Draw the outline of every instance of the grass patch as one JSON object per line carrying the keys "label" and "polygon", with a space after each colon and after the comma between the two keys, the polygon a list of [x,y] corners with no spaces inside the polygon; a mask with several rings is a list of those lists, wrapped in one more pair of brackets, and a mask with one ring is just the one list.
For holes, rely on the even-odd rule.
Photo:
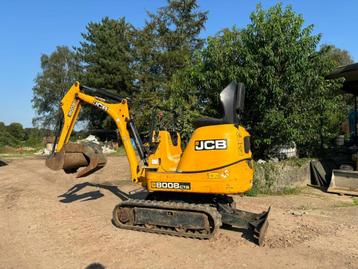
{"label": "grass patch", "polygon": [[[259,195],[295,195],[300,194],[303,188],[301,187],[285,187],[281,190],[277,191],[271,191],[267,189],[261,190],[260,189],[257,185],[255,183],[251,190],[245,193],[245,195],[251,197],[255,197]],[[358,204],[358,199],[357,202]]]}
{"label": "grass patch", "polygon": [[293,174],[297,176],[301,176],[304,172],[301,168],[306,166],[311,159],[307,158],[293,158],[275,162],[269,161],[262,163],[254,162],[254,180],[252,189],[244,195],[251,196],[256,196],[261,194],[266,195],[294,195],[300,193],[304,187],[296,187],[297,179],[290,177],[290,173],[295,173]]}
{"label": "grass patch", "polygon": [[245,196],[254,197],[258,196],[259,192],[260,193],[258,188],[256,184],[254,183],[253,187],[249,190],[251,191],[246,192],[245,195]]}
{"label": "grass patch", "polygon": [[354,206],[354,203],[346,202],[338,202],[340,203],[336,203],[332,206],[335,208],[341,208]]}
{"label": "grass patch", "polygon": [[288,158],[290,159],[283,160],[280,162],[286,165],[292,166],[295,167],[301,167],[306,164],[313,159],[307,158]]}
{"label": "grass patch", "polygon": [[300,193],[302,189],[303,188],[295,187],[286,187],[282,190],[282,194],[285,195],[295,195]]}
{"label": "grass patch", "polygon": [[358,206],[358,198],[354,198],[353,197],[352,202],[340,202],[333,205],[333,207],[338,208],[347,207]]}

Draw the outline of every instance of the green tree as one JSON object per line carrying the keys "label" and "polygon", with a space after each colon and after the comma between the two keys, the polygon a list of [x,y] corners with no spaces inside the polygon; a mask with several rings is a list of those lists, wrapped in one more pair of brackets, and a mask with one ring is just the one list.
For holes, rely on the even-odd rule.
{"label": "green tree", "polygon": [[26,128],[25,130],[24,128],[25,134],[25,141],[24,145],[32,147],[43,146],[43,139],[44,137],[49,135],[50,133],[50,131],[45,129],[35,128]]}
{"label": "green tree", "polygon": [[6,124],[5,126],[4,122],[0,122],[0,132],[6,131]]}
{"label": "green tree", "polygon": [[33,93],[32,104],[37,115],[33,120],[33,124],[47,127],[54,126],[57,121],[59,105],[61,99],[70,86],[79,78],[79,63],[74,52],[65,46],[58,46],[54,52],[49,55],[45,54],[41,56],[41,65],[42,71],[35,79],[35,85],[33,88]]}
{"label": "green tree", "polygon": [[23,141],[25,138],[25,130],[24,130],[22,125],[19,123],[13,122],[15,123],[11,123],[7,128],[8,133],[18,141]]}
{"label": "green tree", "polygon": [[9,133],[7,129],[7,126],[2,122],[0,122],[0,148],[4,147],[5,146],[14,146],[16,143],[14,139]]}
{"label": "green tree", "polygon": [[328,58],[327,60],[333,61],[332,63],[333,65],[338,67],[339,66],[346,65],[354,63],[353,62],[352,58],[349,52],[346,50],[335,47],[334,45],[325,44],[321,46],[320,51],[323,52],[323,57]]}
{"label": "green tree", "polygon": [[18,146],[23,143],[26,137],[25,131],[20,123],[11,123],[11,124],[7,126],[2,122],[0,122],[0,148],[7,146],[15,147]]}
{"label": "green tree", "polygon": [[317,151],[322,152],[333,144],[332,141],[339,133],[341,123],[347,118],[349,106],[351,102],[351,98],[341,92],[341,81],[337,80],[325,80],[324,76],[328,74],[338,67],[338,66],[350,64],[353,62],[351,57],[347,51],[339,49],[332,45],[323,45],[318,52],[314,60],[315,67],[318,78],[315,86],[312,92],[312,97],[313,95],[316,101],[308,103],[312,114],[310,118],[310,128],[305,135],[311,139],[306,141],[306,146],[305,150],[311,153]]}
{"label": "green tree", "polygon": [[[147,125],[151,109],[155,106],[165,107],[169,110],[178,110],[182,104],[174,101],[177,94],[173,94],[174,88],[172,86],[174,74],[188,66],[191,65],[194,52],[203,46],[204,40],[199,37],[200,32],[204,29],[204,25],[207,19],[207,12],[200,11],[196,0],[168,0],[167,5],[161,8],[155,13],[148,13],[149,18],[143,29],[137,30],[135,45],[137,62],[136,67],[138,82],[138,86],[140,91],[135,100],[137,109],[136,116],[141,127]],[[176,115],[181,111],[175,111]]]}
{"label": "green tree", "polygon": [[[124,97],[131,97],[133,93],[134,87],[133,83],[135,79],[133,69],[134,55],[132,42],[133,36],[133,27],[123,18],[116,20],[105,17],[99,23],[91,22],[86,26],[86,33],[82,34],[83,39],[76,51],[81,61],[83,70],[81,78],[82,83],[95,88],[104,88]],[[112,125],[111,120],[107,118],[104,112],[93,109],[85,108],[84,119],[88,119],[89,127],[107,127]]]}
{"label": "green tree", "polygon": [[246,29],[242,31],[242,38],[245,58],[244,65],[246,69],[246,82],[248,86],[248,102],[249,108],[246,119],[251,127],[254,135],[254,145],[260,155],[267,155],[272,147],[295,141],[298,145],[302,145],[309,139],[305,132],[311,128],[310,121],[312,110],[308,109],[313,91],[320,78],[312,60],[315,56],[320,36],[312,34],[313,25],[304,26],[304,20],[302,16],[295,13],[290,6],[284,9],[280,3],[266,11],[259,6],[251,16],[251,22]]}
{"label": "green tree", "polygon": [[[331,130],[337,127],[340,112],[334,111],[339,107],[334,104],[338,99],[320,98],[329,83],[323,79],[330,66],[333,70],[332,62],[327,61],[322,53],[316,51],[321,36],[312,34],[313,25],[304,26],[304,20],[302,16],[295,13],[290,6],[283,8],[280,3],[266,10],[259,5],[250,17],[252,22],[245,28],[241,30],[235,28],[225,29],[215,36],[208,38],[208,44],[201,52],[195,65],[188,68],[179,76],[188,91],[195,94],[195,87],[198,100],[196,110],[202,114],[213,115],[217,113],[219,106],[218,93],[233,79],[246,85],[245,113],[241,116],[242,123],[247,126],[252,135],[253,141],[253,149],[256,157],[266,157],[272,148],[294,141],[308,154],[306,148],[313,140],[319,145],[319,131],[316,114],[323,111],[316,108],[318,104],[326,108],[327,123],[322,124]],[[321,129],[327,134],[327,129]],[[179,86],[183,92],[183,87]]]}
{"label": "green tree", "polygon": [[3,146],[7,146],[16,147],[19,143],[19,141],[18,141],[7,132],[6,131],[4,132],[0,132],[0,148],[5,147]]}

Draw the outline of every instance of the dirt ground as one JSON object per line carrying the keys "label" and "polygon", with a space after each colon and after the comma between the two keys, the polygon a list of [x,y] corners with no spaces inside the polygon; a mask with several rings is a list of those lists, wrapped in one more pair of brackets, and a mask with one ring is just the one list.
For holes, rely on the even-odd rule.
{"label": "dirt ground", "polygon": [[106,167],[95,174],[83,179],[77,179],[72,175],[51,171],[45,167],[44,160],[38,159],[20,159],[10,161],[8,165],[0,167],[0,268],[207,268],[358,268],[358,206],[354,206],[352,197],[327,194],[312,188],[304,189],[299,195],[249,197],[235,197],[239,208],[260,213],[271,205],[270,225],[265,246],[260,248],[247,240],[241,232],[221,229],[213,240],[198,240],[144,233],[118,229],[111,224],[112,208],[120,201],[121,191],[127,192],[139,187],[129,182],[129,172],[126,157],[110,157]]}

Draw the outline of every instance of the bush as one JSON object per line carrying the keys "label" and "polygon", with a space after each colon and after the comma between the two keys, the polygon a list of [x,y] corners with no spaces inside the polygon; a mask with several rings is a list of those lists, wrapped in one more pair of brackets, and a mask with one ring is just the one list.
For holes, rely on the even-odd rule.
{"label": "bush", "polygon": [[256,196],[259,194],[296,194],[300,191],[302,186],[306,185],[309,171],[308,166],[310,159],[290,159],[284,160],[280,162],[272,162],[270,161],[262,164],[254,163],[254,169],[255,169],[253,186],[251,190],[245,194],[248,196]]}

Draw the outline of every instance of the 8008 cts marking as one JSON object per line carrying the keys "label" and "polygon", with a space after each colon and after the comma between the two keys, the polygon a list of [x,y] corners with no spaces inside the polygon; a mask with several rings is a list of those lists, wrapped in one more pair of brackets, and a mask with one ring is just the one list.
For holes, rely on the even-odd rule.
{"label": "8008 cts marking", "polygon": [[161,189],[177,189],[190,190],[191,188],[191,184],[187,182],[152,182],[151,185],[152,188]]}

